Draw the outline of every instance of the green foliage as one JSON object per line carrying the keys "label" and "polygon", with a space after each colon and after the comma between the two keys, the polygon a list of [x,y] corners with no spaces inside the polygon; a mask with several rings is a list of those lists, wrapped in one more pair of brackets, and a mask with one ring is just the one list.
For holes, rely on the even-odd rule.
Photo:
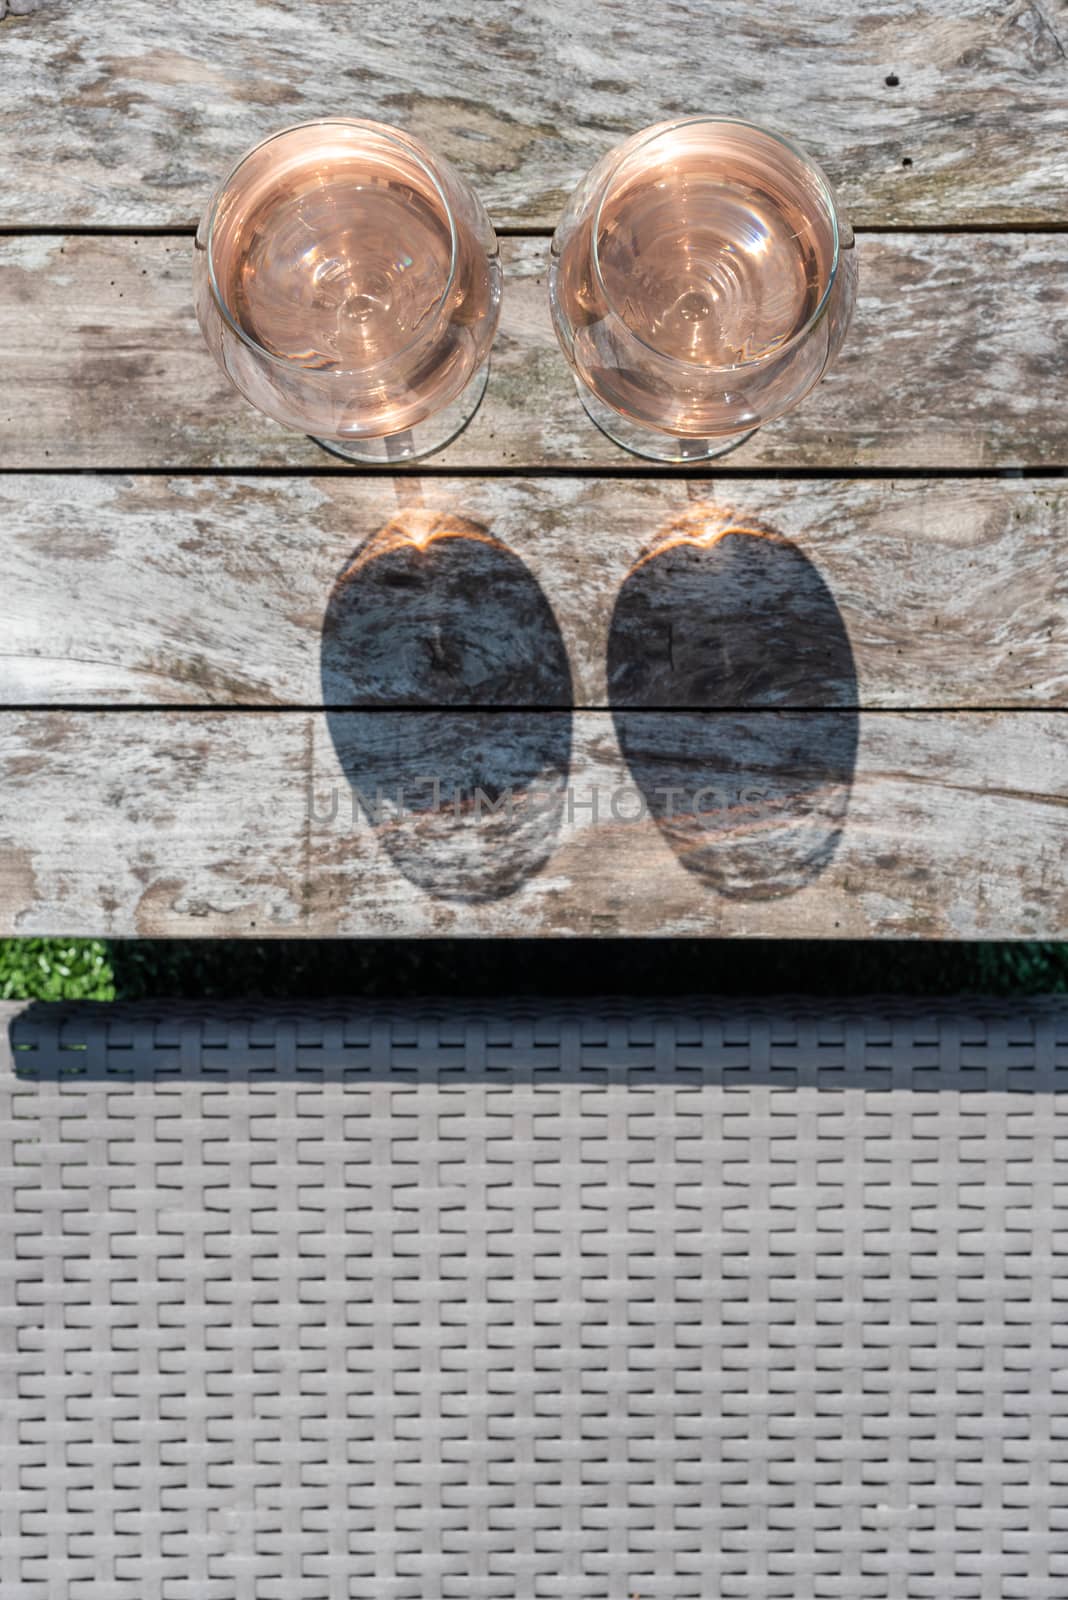
{"label": "green foliage", "polygon": [[752,994],[782,992],[817,994],[911,993],[926,994],[982,993],[992,995],[1068,992],[1068,944],[648,940],[635,941],[479,940],[409,941],[130,941],[111,945],[117,990],[124,997],[159,995],[279,997],[344,995],[647,994]]}
{"label": "green foliage", "polygon": [[1019,995],[1068,992],[1068,943],[969,943],[645,940],[575,941],[432,940],[428,941],[103,941],[84,939],[11,939],[0,942],[0,998],[131,999],[154,996],[275,998],[368,995],[768,994],[777,992],[843,996],[870,993]]}
{"label": "green foliage", "polygon": [[93,939],[8,938],[0,940],[0,999],[70,999],[113,1000],[116,994],[108,945],[104,941]]}

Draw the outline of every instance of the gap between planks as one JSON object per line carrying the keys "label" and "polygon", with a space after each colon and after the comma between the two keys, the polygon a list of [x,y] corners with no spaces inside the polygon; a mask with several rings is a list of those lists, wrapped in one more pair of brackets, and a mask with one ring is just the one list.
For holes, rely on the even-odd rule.
{"label": "gap between planks", "polygon": [[[513,480],[570,479],[603,482],[619,475],[603,465],[546,464],[533,466],[436,464],[426,460],[414,460],[410,464],[394,463],[380,467],[365,465],[339,466],[328,460],[323,465],[195,466],[190,465],[26,467],[0,467],[0,478],[34,477],[67,478],[150,477],[285,480],[331,478],[384,479],[416,477]],[[961,480],[977,482],[1062,479],[1068,476],[1068,467],[1033,465],[1003,468],[886,466],[841,468],[799,467],[723,466],[711,461],[687,467],[632,464],[621,450],[619,467],[626,470],[624,481],[708,481],[714,479],[825,482],[872,482]]]}
{"label": "gap between planks", "polygon": [[[921,235],[1001,235],[1005,234],[1054,235],[1068,232],[1068,222],[1050,220],[1027,222],[998,221],[986,222],[878,223],[855,224],[852,228],[853,234],[860,236],[884,234],[898,236]],[[9,223],[0,225],[0,237],[127,237],[194,238],[197,230],[196,223],[175,225],[127,224],[25,224]],[[497,239],[551,239],[554,229],[539,225],[493,224]]]}
{"label": "gap between planks", "polygon": [[364,704],[357,702],[258,703],[230,702],[59,702],[43,701],[0,703],[0,716],[36,714],[167,715],[171,713],[206,715],[305,715],[318,712],[380,716],[446,714],[565,716],[581,712],[611,715],[631,713],[678,716],[831,716],[955,716],[963,712],[978,715],[1068,715],[1068,706],[1004,704],[941,704],[871,705],[861,702],[826,705],[726,704],[699,706],[677,704],[621,706],[605,704],[560,705],[534,704],[522,701],[488,704],[467,702]]}

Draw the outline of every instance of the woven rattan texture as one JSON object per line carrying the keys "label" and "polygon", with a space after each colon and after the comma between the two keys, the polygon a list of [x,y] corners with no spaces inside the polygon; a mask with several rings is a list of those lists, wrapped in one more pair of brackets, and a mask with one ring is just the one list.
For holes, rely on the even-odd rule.
{"label": "woven rattan texture", "polygon": [[568,1600],[905,1600],[1064,1600],[1068,1593],[1068,1109],[1068,1010],[1043,1002],[1003,1008],[763,1005],[733,1010],[599,1006],[221,1010],[7,1008],[13,1050],[0,1067],[0,1591],[5,1600],[387,1600],[564,1597]]}

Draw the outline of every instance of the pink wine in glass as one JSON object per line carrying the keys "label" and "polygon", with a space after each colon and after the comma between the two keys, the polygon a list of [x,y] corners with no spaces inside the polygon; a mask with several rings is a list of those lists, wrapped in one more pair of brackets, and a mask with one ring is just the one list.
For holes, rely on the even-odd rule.
{"label": "pink wine in glass", "polygon": [[785,413],[816,383],[841,344],[855,297],[855,253],[851,234],[820,171],[788,143],[747,123],[696,118],[644,131],[605,158],[577,189],[555,235],[549,287],[556,330],[577,377],[584,404],[599,426],[627,448],[663,461],[703,459],[732,446],[759,424]]}
{"label": "pink wine in glass", "polygon": [[465,424],[480,397],[499,307],[500,275],[494,235],[478,201],[450,168],[400,131],[365,122],[339,121],[304,125],[275,136],[245,156],[222,186],[197,239],[197,309],[209,344],[236,386],[255,406],[284,423],[310,432],[339,453],[362,459],[398,459],[436,449]]}

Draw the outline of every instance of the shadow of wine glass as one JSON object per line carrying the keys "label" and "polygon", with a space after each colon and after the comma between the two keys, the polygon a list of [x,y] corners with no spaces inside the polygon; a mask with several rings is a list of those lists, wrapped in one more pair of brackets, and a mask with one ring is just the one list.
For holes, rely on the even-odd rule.
{"label": "shadow of wine glass", "polygon": [[411,508],[399,514],[359,549],[336,580],[327,606],[321,638],[321,683],[329,732],[360,812],[399,871],[415,886],[441,899],[477,903],[509,896],[542,867],[552,851],[562,816],[570,758],[572,685],[566,652],[552,608],[529,568],[482,525],[460,517]]}
{"label": "shadow of wine glass", "polygon": [[813,563],[792,543],[771,529],[735,523],[722,508],[698,506],[671,525],[628,574],[615,603],[608,644],[608,692],[620,747],[652,817],[684,867],[731,899],[765,900],[793,894],[825,869],[837,849],[849,804],[858,736],[856,671],[846,628],[830,590]]}

